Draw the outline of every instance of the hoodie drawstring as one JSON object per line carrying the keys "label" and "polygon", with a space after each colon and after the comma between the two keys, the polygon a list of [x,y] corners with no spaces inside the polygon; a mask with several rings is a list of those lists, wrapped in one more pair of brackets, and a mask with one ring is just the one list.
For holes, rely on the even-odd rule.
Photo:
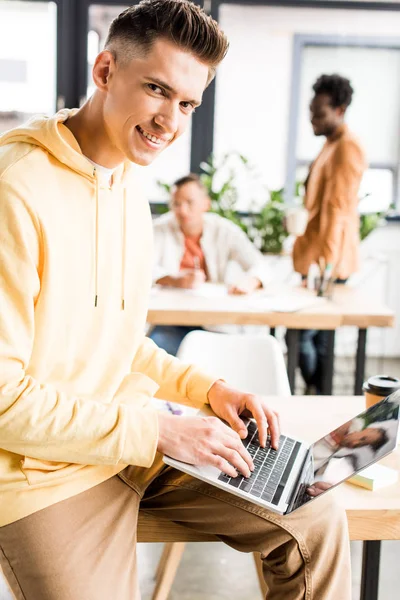
{"label": "hoodie drawstring", "polygon": [[121,236],[122,240],[121,241],[122,245],[121,252],[121,309],[124,310],[125,304],[125,274],[126,252],[126,186],[123,189],[123,200],[122,215]]}
{"label": "hoodie drawstring", "polygon": [[[124,186],[123,191],[123,201],[121,215],[121,293],[121,310],[125,310],[125,293],[126,261],[126,189]],[[99,270],[99,180],[96,176],[96,186],[95,211],[95,293],[94,306],[97,307],[98,303],[98,292]],[[96,175],[96,169],[94,169],[94,175]]]}
{"label": "hoodie drawstring", "polygon": [[[95,210],[95,299],[94,306],[97,307],[98,297],[98,273],[99,267],[98,263],[99,239],[99,182],[97,176],[96,179],[96,196],[95,203],[96,201]],[[96,169],[94,169],[94,175],[96,176]]]}

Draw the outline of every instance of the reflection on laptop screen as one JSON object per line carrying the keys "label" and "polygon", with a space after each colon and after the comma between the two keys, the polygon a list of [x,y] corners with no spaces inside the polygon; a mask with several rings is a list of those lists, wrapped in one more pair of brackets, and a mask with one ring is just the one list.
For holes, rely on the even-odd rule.
{"label": "reflection on laptop screen", "polygon": [[391,451],[396,447],[399,424],[399,396],[396,400],[392,395],[336,429],[315,443],[311,447],[314,473],[312,483],[323,482],[329,485],[320,487],[326,488],[335,485],[351,476],[356,472],[366,467]]}
{"label": "reflection on laptop screen", "polygon": [[340,483],[394,450],[396,446],[399,426],[399,415],[400,393],[396,392],[331,432],[310,446],[310,452],[304,469],[295,504],[296,508],[311,499],[306,492],[307,488],[313,485],[317,495]]}

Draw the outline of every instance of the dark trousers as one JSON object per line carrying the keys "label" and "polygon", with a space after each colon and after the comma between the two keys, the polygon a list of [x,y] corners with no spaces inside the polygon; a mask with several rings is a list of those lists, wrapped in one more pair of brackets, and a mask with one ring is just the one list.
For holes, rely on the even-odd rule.
{"label": "dark trousers", "polygon": [[159,347],[165,350],[171,355],[176,356],[180,345],[183,339],[190,331],[201,330],[204,328],[197,326],[156,326],[151,332],[149,336]]}
{"label": "dark trousers", "polygon": [[[307,388],[311,387],[315,387],[315,393],[319,395],[322,394],[322,383],[326,374],[326,366],[328,357],[329,337],[329,332],[322,330],[301,330],[299,338],[299,365],[302,376],[306,384]],[[345,284],[348,279],[337,279],[334,284]]]}
{"label": "dark trousers", "polygon": [[299,340],[299,365],[302,376],[308,388],[314,385],[316,394],[322,394],[322,384],[326,370],[325,366],[327,361],[328,339],[329,332],[322,330],[301,330]]}

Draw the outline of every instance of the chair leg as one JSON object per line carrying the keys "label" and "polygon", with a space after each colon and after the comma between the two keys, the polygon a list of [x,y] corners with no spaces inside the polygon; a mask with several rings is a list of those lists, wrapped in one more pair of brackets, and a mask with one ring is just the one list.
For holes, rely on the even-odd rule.
{"label": "chair leg", "polygon": [[173,543],[164,543],[164,547],[158,564],[157,569],[154,576],[155,581],[158,581],[162,575],[165,568],[165,565],[168,560],[169,555],[171,551],[171,547],[173,546]]}
{"label": "chair leg", "polygon": [[155,589],[152,596],[152,600],[167,600],[184,550],[186,544],[183,542],[174,542],[172,543],[166,543],[155,575],[156,581]]}
{"label": "chair leg", "polygon": [[260,553],[254,551],[253,555],[260,587],[262,595],[263,600],[265,600],[267,592],[267,588],[263,575],[263,566]]}

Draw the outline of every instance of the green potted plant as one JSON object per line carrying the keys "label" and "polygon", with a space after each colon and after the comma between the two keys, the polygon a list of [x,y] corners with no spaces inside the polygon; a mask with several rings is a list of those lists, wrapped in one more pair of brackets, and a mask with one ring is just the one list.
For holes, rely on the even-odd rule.
{"label": "green potted plant", "polygon": [[284,189],[270,190],[270,197],[258,213],[254,214],[248,233],[249,237],[259,249],[262,253],[272,253],[277,254],[281,253],[285,239],[289,236],[285,228],[284,221],[285,214],[284,193]]}
{"label": "green potted plant", "polygon": [[[200,164],[201,179],[207,190],[211,200],[211,210],[221,216],[230,220],[240,227],[261,252],[278,254],[282,252],[284,241],[289,235],[285,228],[285,205],[283,189],[270,190],[260,182],[260,177],[256,170],[249,162],[247,158],[238,152],[228,152],[218,160],[212,155],[205,161]],[[252,188],[259,199],[250,199],[250,210],[248,214],[243,214],[238,210],[239,198],[239,178],[248,190]],[[161,188],[169,194],[172,185],[164,182],[157,181]],[[297,183],[296,188],[296,196],[299,197],[301,184]],[[260,209],[260,200],[266,198]]]}
{"label": "green potted plant", "polygon": [[360,239],[361,241],[365,239],[379,224],[383,216],[381,212],[376,213],[362,214],[360,216]]}

